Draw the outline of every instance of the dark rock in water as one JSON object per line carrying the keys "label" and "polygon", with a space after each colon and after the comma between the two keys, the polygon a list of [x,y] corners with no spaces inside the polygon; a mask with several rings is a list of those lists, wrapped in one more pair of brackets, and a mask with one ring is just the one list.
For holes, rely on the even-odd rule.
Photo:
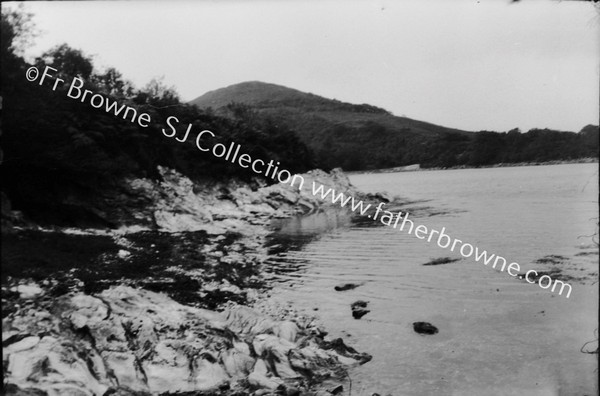
{"label": "dark rock in water", "polygon": [[365,315],[371,311],[367,309],[366,309],[368,302],[360,300],[359,300],[351,304],[352,314],[355,319],[359,319],[363,317]]}
{"label": "dark rock in water", "polygon": [[438,333],[438,329],[434,326],[431,324],[427,322],[415,322],[414,321],[413,326],[414,331],[420,334],[424,334],[431,335]]}
{"label": "dark rock in water", "polygon": [[354,289],[360,286],[360,284],[346,283],[347,284],[343,284],[335,286],[334,289],[337,291],[345,291]]}
{"label": "dark rock in water", "polygon": [[434,259],[428,262],[423,264],[425,266],[439,265],[446,264],[458,261],[460,261],[460,259],[458,258],[442,257],[440,258]]}
{"label": "dark rock in water", "polygon": [[332,350],[339,355],[346,357],[351,357],[358,361],[361,365],[368,362],[372,359],[372,356],[366,353],[359,353],[353,348],[345,344],[342,338],[338,338],[331,341],[324,341],[319,344],[319,348],[326,350]]}
{"label": "dark rock in water", "polygon": [[366,308],[369,302],[361,300],[357,300],[356,302],[352,303],[351,307],[354,309],[355,308]]}
{"label": "dark rock in water", "polygon": [[548,264],[553,265],[562,264],[566,261],[568,261],[568,258],[559,255],[555,255],[551,254],[553,255],[547,255],[537,260],[536,259],[536,263],[541,264]]}
{"label": "dark rock in water", "polygon": [[334,395],[340,394],[342,393],[344,388],[343,387],[342,385],[339,385],[334,388],[330,390],[329,389],[329,393],[333,394]]}

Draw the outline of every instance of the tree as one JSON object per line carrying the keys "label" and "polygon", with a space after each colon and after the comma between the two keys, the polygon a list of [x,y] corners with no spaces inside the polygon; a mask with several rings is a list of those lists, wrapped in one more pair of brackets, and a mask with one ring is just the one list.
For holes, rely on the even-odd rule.
{"label": "tree", "polygon": [[22,55],[26,47],[30,45],[33,39],[36,35],[35,26],[32,20],[32,14],[24,12],[22,5],[16,10],[12,10],[3,8],[1,14],[0,43],[0,55],[3,62],[9,57],[17,57]]}
{"label": "tree", "polygon": [[114,68],[110,67],[103,73],[93,75],[93,81],[101,93],[120,99],[129,99],[133,97],[134,93],[134,86],[128,81],[124,80],[122,74]]}
{"label": "tree", "polygon": [[83,54],[81,50],[71,48],[70,46],[65,43],[55,47],[52,49],[46,52],[40,57],[36,59],[36,64],[50,66],[58,70],[57,74],[63,78],[67,77],[68,78],[78,77],[88,81],[93,71],[93,65],[91,57],[88,57]]}
{"label": "tree", "polygon": [[179,96],[174,87],[168,87],[164,82],[164,77],[153,78],[145,87],[138,91],[135,102],[139,104],[146,104],[158,108],[164,108],[169,106],[173,106],[181,104],[180,101]]}

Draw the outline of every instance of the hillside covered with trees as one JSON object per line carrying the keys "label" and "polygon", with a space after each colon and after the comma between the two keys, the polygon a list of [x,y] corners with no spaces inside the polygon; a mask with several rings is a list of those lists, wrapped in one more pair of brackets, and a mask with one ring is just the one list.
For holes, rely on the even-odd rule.
{"label": "hillside covered with trees", "polygon": [[21,57],[23,43],[30,39],[31,21],[25,13],[7,11],[2,14],[1,58],[2,62],[2,95],[3,101],[1,146],[4,156],[1,167],[3,202],[8,196],[12,209],[23,211],[35,220],[62,221],[71,217],[94,217],[94,213],[86,213],[86,208],[73,202],[83,202],[113,189],[123,177],[157,177],[157,165],[174,169],[196,181],[208,182],[236,178],[248,180],[257,174],[197,149],[193,137],[185,145],[166,138],[162,131],[168,116],[177,116],[182,128],[191,122],[198,132],[207,128],[215,133],[214,143],[239,143],[250,156],[281,161],[291,172],[304,172],[314,167],[310,152],[291,130],[263,119],[241,109],[226,119],[181,101],[176,91],[155,80],[138,90],[115,69],[98,70],[87,54],[66,44],[50,49],[32,64],[42,71],[48,65],[59,71],[57,76],[69,82],[76,76],[86,82],[84,88],[137,110],[138,114],[148,113],[153,121],[146,128],[66,96],[67,85],[60,86],[54,91],[46,84],[42,85],[26,80],[26,70],[31,66]]}
{"label": "hillside covered with trees", "polygon": [[[418,163],[424,167],[483,166],[500,163],[536,162],[598,157],[598,127],[589,125],[578,133],[536,129],[525,133],[515,130],[506,133],[462,131],[394,115],[383,109],[367,104],[350,104],[272,84],[248,82],[210,92],[189,103],[182,102],[175,90],[154,79],[142,88],[135,87],[115,68],[99,70],[85,53],[66,44],[50,49],[30,64],[22,57],[23,47],[31,37],[30,16],[14,11],[2,13],[2,135],[0,144],[4,156],[0,171],[3,181],[3,200],[37,220],[56,222],[74,217],[89,218],[92,223],[97,216],[85,208],[84,202],[113,189],[125,177],[158,177],[157,166],[169,167],[194,180],[209,184],[213,181],[238,178],[248,180],[255,175],[252,171],[199,151],[192,138],[183,145],[165,137],[162,131],[168,116],[176,116],[182,126],[191,123],[197,131],[209,128],[217,137],[215,143],[238,143],[253,157],[281,162],[290,172],[301,172],[318,167],[328,170],[337,166],[352,171],[394,167]],[[76,77],[85,81],[85,89],[150,115],[152,122],[145,128],[66,96],[67,85],[54,90],[27,80],[26,71],[32,65],[43,71],[46,66],[53,67],[66,82]]]}
{"label": "hillside covered with trees", "polygon": [[598,157],[598,127],[590,125],[584,127],[579,133],[558,131],[546,129],[533,129],[525,133],[515,129],[505,133],[499,133],[487,131],[471,132],[448,128],[404,117],[398,117],[383,109],[366,104],[356,105],[326,98],[277,85],[259,82],[245,82],[209,92],[195,99],[191,103],[223,115],[233,114],[230,110],[232,103],[245,105],[261,114],[295,131],[316,157],[317,165],[324,168],[341,167],[347,170],[363,170],[394,167],[419,163],[423,167],[484,166],[501,163],[538,162]]}

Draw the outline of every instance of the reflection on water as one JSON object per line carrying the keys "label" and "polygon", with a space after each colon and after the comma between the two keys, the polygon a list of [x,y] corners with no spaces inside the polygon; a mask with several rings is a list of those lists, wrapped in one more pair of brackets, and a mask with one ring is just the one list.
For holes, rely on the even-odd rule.
{"label": "reflection on water", "polygon": [[[274,290],[272,299],[289,302],[318,316],[332,336],[343,336],[358,349],[373,354],[373,361],[352,371],[353,395],[369,395],[373,392],[398,395],[590,395],[597,393],[597,355],[582,354],[579,350],[584,343],[593,339],[598,320],[597,247],[588,239],[577,237],[593,233],[597,207],[597,185],[582,186],[597,169],[597,164],[552,166],[352,176],[353,183],[365,191],[385,191],[416,200],[403,206],[414,220],[434,229],[446,228],[451,235],[517,261],[524,267],[540,268],[549,265],[548,255],[563,256],[551,264],[582,280],[573,283],[573,292],[569,300],[518,280],[389,227],[374,227],[371,220],[352,220],[342,212],[320,213],[310,217],[277,222],[272,244],[271,275],[283,285]],[[360,320],[352,319],[350,305],[358,299],[369,301],[370,312]],[[432,336],[417,335],[412,328],[412,322],[427,321],[439,328],[439,333]],[[462,259],[445,265],[424,266],[429,260],[448,256]],[[361,287],[343,292],[334,291],[334,286],[344,283],[359,283]]]}

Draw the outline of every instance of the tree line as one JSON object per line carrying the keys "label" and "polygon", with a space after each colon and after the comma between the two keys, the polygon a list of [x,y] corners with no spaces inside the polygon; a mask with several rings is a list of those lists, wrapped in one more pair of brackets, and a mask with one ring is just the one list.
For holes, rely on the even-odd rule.
{"label": "tree line", "polygon": [[[219,137],[215,142],[227,144],[233,141],[242,145],[250,156],[282,161],[291,172],[304,172],[315,166],[309,151],[292,131],[267,119],[261,118],[241,106],[232,106],[233,117],[223,117],[182,102],[174,88],[166,86],[161,80],[155,79],[138,89],[114,68],[98,70],[90,57],[81,51],[64,44],[48,50],[30,64],[22,56],[23,45],[30,31],[30,17],[18,11],[3,11],[1,24],[2,96],[3,101],[1,146],[4,156],[0,169],[3,182],[2,191],[16,209],[31,213],[65,209],[61,202],[86,198],[111,190],[125,177],[141,177],[158,178],[157,165],[174,169],[196,181],[204,183],[233,178],[249,180],[256,175],[252,172],[209,155],[201,155],[192,141],[188,144],[174,144],[162,134],[167,116],[177,116],[182,125],[193,124],[196,130],[210,129]],[[69,82],[76,76],[86,82],[84,88],[136,109],[140,113],[150,113],[152,123],[145,128],[66,96],[67,87],[59,87],[56,91],[26,80],[25,72],[32,64],[42,71],[47,65],[57,69],[57,76]]]}

